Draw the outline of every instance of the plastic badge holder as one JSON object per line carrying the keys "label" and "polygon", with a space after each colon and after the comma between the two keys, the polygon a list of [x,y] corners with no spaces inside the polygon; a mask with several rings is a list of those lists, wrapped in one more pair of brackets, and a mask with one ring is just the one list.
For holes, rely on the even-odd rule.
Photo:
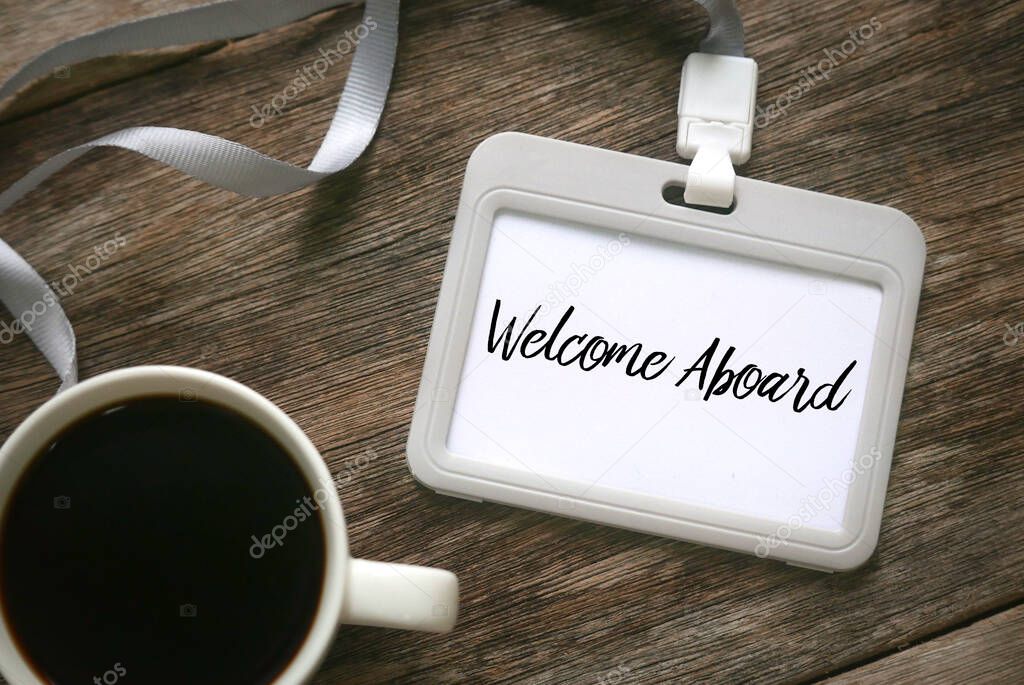
{"label": "plastic badge holder", "polygon": [[897,210],[738,177],[731,213],[717,213],[666,202],[665,188],[686,185],[687,166],[515,133],[490,137],[475,150],[468,165],[408,443],[408,463],[415,478],[440,493],[519,506],[769,557],[823,570],[848,570],[867,560],[876,545],[923,272],[925,246],[915,222]]}

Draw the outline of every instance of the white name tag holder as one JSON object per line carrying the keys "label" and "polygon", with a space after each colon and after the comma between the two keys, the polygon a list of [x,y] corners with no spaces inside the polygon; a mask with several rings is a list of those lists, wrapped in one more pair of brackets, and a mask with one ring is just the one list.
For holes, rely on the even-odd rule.
{"label": "white name tag holder", "polygon": [[876,545],[923,272],[925,248],[915,222],[897,210],[742,178],[735,179],[733,209],[717,212],[668,202],[673,189],[687,186],[688,166],[516,133],[502,133],[482,142],[469,160],[408,443],[408,463],[416,479],[441,493],[513,505],[770,557],[823,570],[849,570],[868,559]]}

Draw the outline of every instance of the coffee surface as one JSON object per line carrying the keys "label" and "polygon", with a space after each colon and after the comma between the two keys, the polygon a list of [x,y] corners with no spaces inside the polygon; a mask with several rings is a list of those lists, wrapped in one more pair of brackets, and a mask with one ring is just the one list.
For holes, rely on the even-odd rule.
{"label": "coffee surface", "polygon": [[[276,441],[249,420],[220,406],[172,397],[149,397],[118,404],[97,412],[66,428],[30,465],[16,485],[0,530],[0,590],[7,622],[21,650],[42,680],[60,685],[75,683],[219,684],[252,685],[269,682],[286,667],[306,637],[316,611],[325,572],[324,526],[319,511],[301,521],[289,516],[314,494],[294,462]],[[281,527],[287,518],[288,535],[270,549],[253,551],[253,540]]]}

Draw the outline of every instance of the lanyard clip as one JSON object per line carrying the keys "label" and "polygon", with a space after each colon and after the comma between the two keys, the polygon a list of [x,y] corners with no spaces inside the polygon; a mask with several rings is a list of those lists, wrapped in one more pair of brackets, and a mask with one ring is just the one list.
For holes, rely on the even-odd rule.
{"label": "lanyard clip", "polygon": [[677,113],[678,118],[677,151],[682,158],[693,159],[687,179],[684,198],[687,203],[723,207],[732,206],[736,176],[732,165],[745,163],[750,156],[757,82],[757,66],[754,60],[744,57],[703,53],[691,53],[683,64]]}

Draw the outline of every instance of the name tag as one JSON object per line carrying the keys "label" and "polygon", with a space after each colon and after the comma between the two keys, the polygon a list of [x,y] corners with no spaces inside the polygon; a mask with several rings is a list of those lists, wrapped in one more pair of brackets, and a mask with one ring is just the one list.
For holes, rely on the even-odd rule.
{"label": "name tag", "polygon": [[685,186],[688,167],[521,134],[499,134],[479,145],[468,166],[408,445],[409,468],[421,482],[446,494],[510,504],[742,551],[827,570],[851,569],[871,556],[877,537],[924,264],[924,242],[914,222],[896,210],[739,178],[731,212],[714,212],[670,202],[672,189]]}

